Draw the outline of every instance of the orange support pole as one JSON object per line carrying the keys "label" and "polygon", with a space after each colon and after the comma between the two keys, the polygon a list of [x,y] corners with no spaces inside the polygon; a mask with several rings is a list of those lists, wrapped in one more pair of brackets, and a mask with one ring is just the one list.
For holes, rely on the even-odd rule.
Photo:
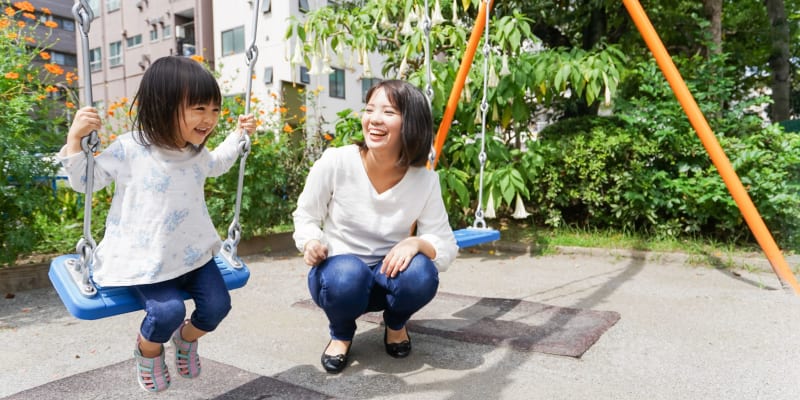
{"label": "orange support pole", "polygon": [[[450,94],[448,102],[434,142],[435,156],[433,165],[429,165],[429,169],[434,169],[437,163],[454,117],[465,82],[473,61],[475,53],[482,36],[485,26],[486,14],[492,6],[494,1],[492,0],[486,2],[482,1],[479,10],[467,47]],[[485,6],[488,2],[488,8]]]}
{"label": "orange support pole", "polygon": [[773,270],[783,286],[789,285],[800,296],[800,286],[773,238],[712,131],[707,121],[698,106],[638,0],[622,0],[653,55],[694,128],[737,205],[750,229],[769,261]]}

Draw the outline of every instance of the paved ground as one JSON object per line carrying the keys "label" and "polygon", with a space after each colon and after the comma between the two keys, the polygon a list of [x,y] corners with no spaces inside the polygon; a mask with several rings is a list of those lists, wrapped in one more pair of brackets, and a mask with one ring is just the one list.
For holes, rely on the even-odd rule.
{"label": "paved ground", "polygon": [[[202,376],[192,382],[175,376],[173,386],[158,398],[190,399],[325,398],[366,399],[796,399],[800,397],[800,297],[779,289],[774,273],[753,266],[764,262],[754,259],[750,266],[727,271],[689,263],[684,257],[597,251],[545,256],[480,252],[462,254],[448,272],[441,274],[441,292],[468,296],[504,298],[557,306],[619,313],[619,320],[599,337],[581,357],[558,356],[518,349],[505,343],[480,344],[438,335],[412,332],[414,351],[407,360],[394,360],[382,352],[382,327],[361,320],[351,355],[352,364],[342,375],[330,376],[322,370],[318,359],[327,341],[326,319],[320,311],[293,305],[309,298],[305,282],[306,269],[298,256],[252,256],[245,258],[253,276],[246,287],[232,292],[234,309],[217,331],[201,340],[200,351],[206,362]],[[150,398],[136,386],[131,358],[135,335],[142,315],[135,313],[94,321],[81,321],[69,316],[52,288],[18,292],[15,298],[0,301],[0,395],[13,399],[60,398]]]}

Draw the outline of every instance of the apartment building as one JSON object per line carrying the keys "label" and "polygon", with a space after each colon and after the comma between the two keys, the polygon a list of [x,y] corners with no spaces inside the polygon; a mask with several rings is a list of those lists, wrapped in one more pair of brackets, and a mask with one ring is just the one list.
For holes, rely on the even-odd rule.
{"label": "apartment building", "polygon": [[[88,0],[95,18],[90,25],[88,35],[90,52],[89,56],[93,101],[96,106],[105,107],[124,98],[131,99],[135,94],[145,70],[155,58],[169,55],[201,55],[213,64],[213,33],[211,0]],[[84,66],[79,65],[80,77],[87,76]],[[78,53],[81,58],[80,30],[78,30]],[[82,84],[87,80],[81,79]]]}
{"label": "apartment building", "polygon": [[[220,85],[225,96],[245,94],[248,67],[245,54],[253,35],[252,24],[254,1],[244,0],[89,0],[95,16],[89,31],[93,102],[100,107],[107,106],[124,98],[131,99],[135,93],[145,69],[157,58],[168,55],[192,56],[198,55],[221,72]],[[350,68],[332,63],[333,73],[309,76],[307,66],[292,64],[286,56],[289,46],[294,46],[293,38],[288,42],[284,39],[289,17],[294,16],[301,19],[306,12],[328,4],[330,0],[260,0],[256,44],[260,54],[254,66],[254,80],[252,84],[252,95],[259,99],[261,108],[269,111],[280,105],[288,110],[282,116],[292,125],[297,125],[308,114],[308,120],[328,126],[335,121],[337,112],[347,108],[359,111],[363,106],[362,94],[377,78],[362,79],[360,67]],[[308,101],[309,90],[318,93],[311,105]],[[80,65],[80,77],[87,73]]]}

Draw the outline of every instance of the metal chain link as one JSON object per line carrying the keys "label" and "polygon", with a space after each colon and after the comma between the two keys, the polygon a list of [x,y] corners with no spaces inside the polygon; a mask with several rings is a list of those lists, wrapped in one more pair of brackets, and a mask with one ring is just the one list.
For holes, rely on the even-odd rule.
{"label": "metal chain link", "polygon": [[[424,4],[425,13],[422,24],[424,36],[424,63],[426,67],[426,80],[425,95],[432,114],[433,108],[433,100],[434,96],[431,54],[431,39],[432,21],[430,15],[430,9],[429,0],[425,0]],[[428,157],[431,168],[435,163],[436,153],[433,140],[431,144],[431,149]]]}

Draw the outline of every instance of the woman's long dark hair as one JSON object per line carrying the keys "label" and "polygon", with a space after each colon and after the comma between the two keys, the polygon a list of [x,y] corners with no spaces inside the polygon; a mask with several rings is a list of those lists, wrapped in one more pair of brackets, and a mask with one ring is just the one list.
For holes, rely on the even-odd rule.
{"label": "woman's long dark hair", "polygon": [[[216,80],[212,74],[194,59],[177,56],[166,56],[156,60],[146,70],[134,99],[132,107],[137,107],[136,117],[133,122],[134,138],[141,144],[176,150],[183,148],[178,144],[182,142],[179,130],[179,121],[183,118],[182,111],[184,105],[208,104],[209,103],[221,106],[222,98],[220,89]],[[195,148],[198,152],[206,142]]]}
{"label": "woman's long dark hair", "polygon": [[[366,96],[368,102],[377,89],[383,89],[389,101],[398,111],[402,117],[401,134],[401,147],[398,165],[403,167],[412,166],[425,166],[430,152],[433,139],[433,123],[432,114],[426,98],[418,88],[402,80],[386,80],[378,83],[369,89]],[[366,143],[362,140],[355,142],[362,150],[366,150]]]}

